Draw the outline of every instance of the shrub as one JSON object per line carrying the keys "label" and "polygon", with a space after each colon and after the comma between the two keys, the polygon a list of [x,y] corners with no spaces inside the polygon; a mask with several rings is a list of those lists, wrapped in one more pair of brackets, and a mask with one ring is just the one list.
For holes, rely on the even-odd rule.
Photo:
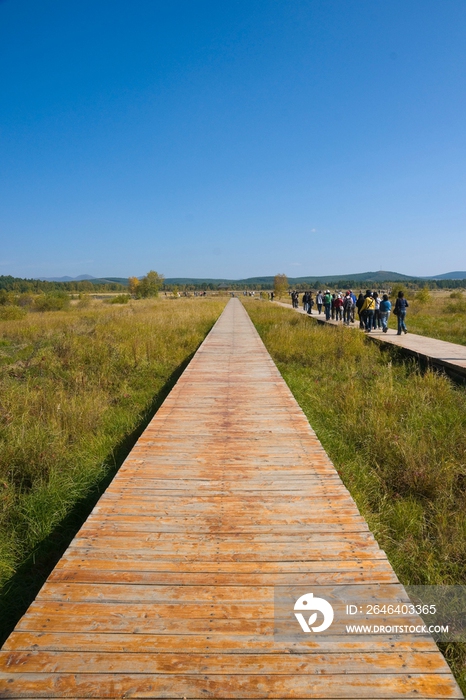
{"label": "shrub", "polygon": [[405,287],[401,284],[399,283],[395,283],[397,284],[394,284],[391,290],[390,297],[393,301],[397,298],[399,291],[405,291]]}
{"label": "shrub", "polygon": [[31,294],[26,292],[26,293],[21,293],[17,300],[17,305],[21,307],[32,307],[34,304],[34,296]]}
{"label": "shrub", "polygon": [[78,301],[76,305],[78,309],[88,308],[91,304],[91,298],[86,294],[79,294],[78,299]]}
{"label": "shrub", "polygon": [[14,296],[10,293],[8,292],[4,289],[0,289],[0,306],[4,306],[6,305],[13,304],[14,302]]}
{"label": "shrub", "polygon": [[48,311],[57,311],[67,309],[70,304],[70,299],[67,293],[58,291],[56,292],[50,293],[37,296],[34,303],[34,309],[41,312]]}
{"label": "shrub", "polygon": [[425,286],[417,292],[415,296],[415,300],[422,304],[425,304],[429,302],[431,298],[431,295],[428,287],[426,286]]}
{"label": "shrub", "polygon": [[445,303],[445,311],[449,314],[466,313],[466,300],[459,298],[452,302]]}
{"label": "shrub", "polygon": [[107,303],[112,304],[126,304],[130,301],[131,295],[127,294],[120,294],[108,300],[107,299]]}
{"label": "shrub", "polygon": [[0,306],[0,320],[20,320],[26,316],[26,310],[17,306]]}

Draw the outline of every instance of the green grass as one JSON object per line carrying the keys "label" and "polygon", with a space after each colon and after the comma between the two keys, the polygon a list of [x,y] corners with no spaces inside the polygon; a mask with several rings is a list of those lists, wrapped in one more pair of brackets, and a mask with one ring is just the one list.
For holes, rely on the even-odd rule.
{"label": "green grass", "polygon": [[[18,618],[82,519],[88,512],[109,474],[114,470],[130,448],[142,423],[146,422],[176,377],[204,338],[225,305],[226,300],[208,298],[130,302],[121,307],[98,304],[39,314],[30,312],[25,319],[0,321],[0,642]],[[72,517],[78,503],[81,507],[80,516]]]}
{"label": "green grass", "polygon": [[[395,361],[390,351],[368,342],[364,335],[342,327],[329,327],[309,322],[306,317],[268,303],[246,301],[245,305],[266,346],[302,408],[403,584],[464,584],[466,574],[466,390],[452,384],[447,377],[429,371],[423,374],[414,361]],[[462,687],[466,689],[465,645],[451,644],[444,651]]]}
{"label": "green grass", "polygon": [[[448,292],[432,292],[426,294],[423,289],[416,293],[411,291],[407,293],[409,306],[406,317],[406,324],[409,332],[459,344],[466,345],[466,294],[458,290],[452,293]],[[392,312],[389,322],[389,326],[392,330],[397,328],[397,319]],[[286,295],[278,300],[291,305],[290,297]],[[316,312],[316,307],[314,307],[314,315]],[[391,306],[394,307],[394,299]]]}

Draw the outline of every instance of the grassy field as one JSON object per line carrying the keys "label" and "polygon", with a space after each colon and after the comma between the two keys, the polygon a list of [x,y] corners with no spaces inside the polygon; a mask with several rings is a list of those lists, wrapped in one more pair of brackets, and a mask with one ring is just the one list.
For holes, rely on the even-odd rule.
{"label": "grassy field", "polygon": [[[327,327],[312,323],[305,317],[269,303],[245,300],[245,306],[274,360],[368,522],[381,547],[385,550],[400,580],[405,584],[465,584],[466,569],[466,390],[455,386],[445,377],[431,372],[421,373],[414,361],[396,362],[390,353],[367,341],[364,335],[341,327]],[[466,686],[465,645],[453,644],[443,649],[465,691]]]}
{"label": "grassy field", "polygon": [[[455,343],[466,345],[466,294],[458,291],[453,293],[447,292],[431,292],[424,301],[421,293],[408,295],[409,307],[406,320],[408,330],[414,333]],[[390,325],[396,329],[396,318],[392,317]]]}
{"label": "grassy field", "polygon": [[[452,292],[448,291],[433,291],[426,294],[422,289],[417,292],[408,291],[406,295],[409,305],[406,318],[406,325],[410,332],[459,344],[466,345],[466,292],[460,290]],[[392,313],[389,322],[389,327],[393,329],[397,328],[397,319]],[[278,300],[291,305],[291,298],[287,295]],[[314,315],[316,312],[316,307],[314,307]]]}
{"label": "grassy field", "polygon": [[105,482],[127,453],[141,427],[153,413],[184,366],[204,338],[225,305],[226,299],[184,299],[140,301],[119,305],[78,303],[67,311],[28,313],[18,320],[0,320],[0,642],[26,606],[98,495]]}

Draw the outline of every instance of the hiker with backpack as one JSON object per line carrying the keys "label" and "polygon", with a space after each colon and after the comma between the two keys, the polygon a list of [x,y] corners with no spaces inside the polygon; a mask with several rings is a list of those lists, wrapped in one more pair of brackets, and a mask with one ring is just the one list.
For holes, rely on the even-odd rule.
{"label": "hiker with backpack", "polygon": [[353,298],[350,291],[348,291],[345,296],[343,303],[343,318],[344,324],[349,325],[351,321],[354,324],[354,303]]}

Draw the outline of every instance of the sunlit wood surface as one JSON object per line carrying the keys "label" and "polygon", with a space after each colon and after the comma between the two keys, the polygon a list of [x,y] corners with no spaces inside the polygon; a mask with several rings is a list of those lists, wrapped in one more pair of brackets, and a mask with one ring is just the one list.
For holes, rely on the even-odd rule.
{"label": "sunlit wood surface", "polygon": [[274,586],[285,584],[302,585],[362,583],[382,584],[396,596],[401,588],[391,567],[266,350],[239,300],[232,299],[213,329],[139,441],[1,652],[0,698],[316,698],[458,698],[462,696],[444,660],[431,639],[405,636],[367,637],[357,642],[341,636],[331,643],[303,634],[294,643],[273,641]]}

